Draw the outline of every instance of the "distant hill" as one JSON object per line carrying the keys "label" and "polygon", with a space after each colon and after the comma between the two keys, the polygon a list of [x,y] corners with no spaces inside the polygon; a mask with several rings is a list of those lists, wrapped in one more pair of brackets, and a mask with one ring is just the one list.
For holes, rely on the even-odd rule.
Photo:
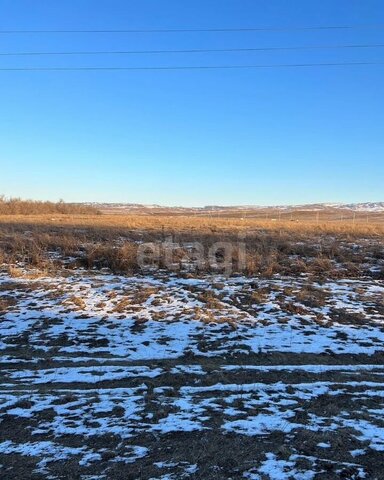
{"label": "distant hill", "polygon": [[345,208],[357,211],[366,212],[383,212],[384,210],[384,202],[365,202],[367,203],[346,204],[345,204],[340,208]]}
{"label": "distant hill", "polygon": [[177,214],[181,215],[190,213],[195,215],[220,214],[238,214],[245,213],[250,214],[254,213],[257,214],[277,212],[283,214],[298,212],[315,212],[342,213],[354,212],[367,213],[384,213],[384,201],[382,202],[348,203],[322,203],[295,205],[261,206],[254,205],[230,206],[210,205],[202,207],[187,207],[177,206],[171,207],[154,204],[149,205],[133,203],[88,203],[86,204],[106,213],[136,213],[152,215],[155,214]]}

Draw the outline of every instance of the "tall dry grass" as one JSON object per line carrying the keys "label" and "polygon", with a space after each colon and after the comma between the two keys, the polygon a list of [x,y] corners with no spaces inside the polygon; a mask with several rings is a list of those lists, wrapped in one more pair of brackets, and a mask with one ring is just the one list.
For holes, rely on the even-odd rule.
{"label": "tall dry grass", "polygon": [[73,228],[91,228],[104,229],[108,228],[137,231],[141,231],[147,234],[151,232],[170,234],[185,234],[224,233],[251,233],[255,231],[278,232],[290,232],[294,234],[331,234],[347,236],[351,238],[376,237],[384,236],[384,214],[382,219],[367,223],[365,219],[355,223],[348,221],[327,221],[318,223],[311,220],[304,220],[299,222],[286,220],[277,221],[251,218],[229,218],[225,217],[156,215],[157,216],[141,215],[102,215],[94,211],[83,214],[75,210],[68,213],[71,214],[49,217],[44,212],[40,214],[36,213],[4,215],[0,213],[0,223],[27,224],[44,227],[51,225],[55,227],[62,226]]}
{"label": "tall dry grass", "polygon": [[58,214],[62,215],[69,214],[86,214],[90,215],[99,213],[97,209],[91,206],[71,203],[66,203],[62,201],[56,202],[45,201],[23,200],[19,198],[7,198],[4,196],[0,195],[0,215],[31,215],[54,214]]}
{"label": "tall dry grass", "polygon": [[[98,269],[107,268],[119,273],[133,273],[139,271],[136,254],[138,245],[143,242],[161,242],[170,240],[181,245],[178,254],[180,259],[189,252],[183,245],[193,242],[200,242],[206,252],[215,242],[225,241],[233,244],[232,258],[235,272],[239,262],[239,240],[246,243],[246,258],[245,273],[249,275],[300,274],[312,274],[318,276],[357,276],[369,274],[369,267],[380,265],[384,260],[384,225],[379,224],[301,223],[285,221],[277,222],[248,219],[168,216],[120,215],[62,215],[12,215],[0,216],[0,262],[8,264],[20,263],[45,268],[62,267],[63,263],[68,268],[79,266]],[[199,271],[213,271],[208,264],[199,265]]]}

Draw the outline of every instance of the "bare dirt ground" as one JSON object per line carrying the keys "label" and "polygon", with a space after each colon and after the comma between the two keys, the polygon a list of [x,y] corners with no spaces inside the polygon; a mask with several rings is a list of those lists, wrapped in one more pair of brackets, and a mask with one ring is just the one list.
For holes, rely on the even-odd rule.
{"label": "bare dirt ground", "polygon": [[184,278],[163,272],[147,276],[123,276],[79,270],[46,275],[36,271],[3,269],[0,275],[0,479],[258,479],[383,479],[384,423],[384,282],[377,278],[318,280],[303,275],[294,277],[276,275],[268,279],[203,275],[199,278]]}

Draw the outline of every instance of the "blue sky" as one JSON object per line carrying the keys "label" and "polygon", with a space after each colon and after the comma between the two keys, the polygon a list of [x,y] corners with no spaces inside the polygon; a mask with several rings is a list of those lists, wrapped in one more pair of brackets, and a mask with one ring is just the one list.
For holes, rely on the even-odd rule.
{"label": "blue sky", "polygon": [[[37,199],[155,203],[174,205],[304,203],[322,201],[383,201],[384,157],[384,65],[238,70],[12,72],[0,71],[0,193]],[[67,0],[63,2],[37,2],[33,0],[1,0],[0,30],[25,29],[108,29],[280,27],[384,24],[383,0],[208,0],[181,1],[173,0]],[[322,45],[384,44],[384,28],[339,30],[161,34],[0,34],[0,52],[187,49],[196,48],[243,48]],[[343,62],[384,62],[384,48],[260,52],[72,57],[0,57],[0,68],[18,67],[232,65]]]}

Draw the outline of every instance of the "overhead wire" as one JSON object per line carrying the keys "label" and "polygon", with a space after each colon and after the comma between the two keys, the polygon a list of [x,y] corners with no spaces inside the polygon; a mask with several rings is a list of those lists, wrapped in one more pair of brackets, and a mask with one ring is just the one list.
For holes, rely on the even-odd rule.
{"label": "overhead wire", "polygon": [[73,51],[51,52],[0,52],[0,56],[33,56],[78,55],[104,55],[155,54],[210,53],[230,53],[266,51],[286,51],[326,49],[355,49],[378,48],[383,48],[384,44],[353,44],[351,45],[325,45],[274,47],[260,47],[238,48],[214,48],[180,49],[143,50],[117,50],[95,51]]}
{"label": "overhead wire", "polygon": [[136,71],[187,70],[196,70],[245,69],[260,69],[285,68],[325,67],[346,66],[361,66],[384,65],[384,61],[382,62],[338,62],[316,63],[277,64],[230,65],[217,65],[181,66],[153,66],[131,67],[20,67],[0,68],[0,71]]}
{"label": "overhead wire", "polygon": [[67,34],[80,33],[84,34],[95,33],[141,33],[145,34],[150,33],[195,33],[211,32],[215,33],[236,32],[251,32],[274,31],[300,31],[323,30],[343,30],[366,29],[384,29],[384,24],[362,24],[360,25],[342,25],[308,26],[283,26],[261,27],[238,27],[221,28],[217,27],[209,28],[163,28],[141,29],[16,29],[0,30],[0,34]]}

